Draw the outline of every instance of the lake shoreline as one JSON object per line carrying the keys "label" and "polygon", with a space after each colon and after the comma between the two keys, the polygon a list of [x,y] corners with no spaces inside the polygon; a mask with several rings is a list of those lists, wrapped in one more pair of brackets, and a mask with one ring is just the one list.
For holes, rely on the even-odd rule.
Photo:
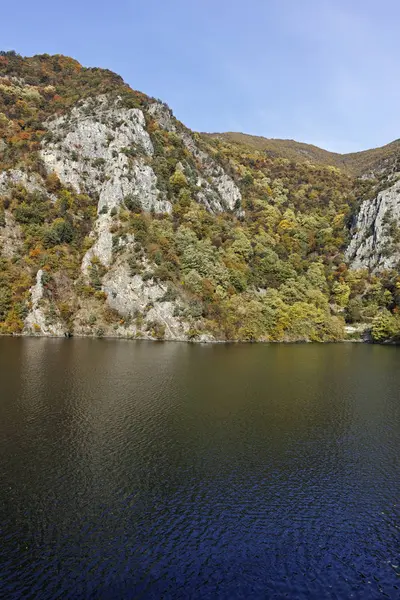
{"label": "lake shoreline", "polygon": [[393,341],[375,342],[370,339],[345,339],[330,341],[292,340],[228,340],[206,339],[160,339],[148,337],[117,336],[103,335],[84,335],[80,334],[62,335],[50,335],[38,333],[18,333],[12,334],[4,333],[0,333],[0,337],[17,338],[60,339],[58,340],[82,339],[141,341],[169,343],[181,343],[201,345],[242,344],[252,344],[256,345],[269,344],[297,345],[308,344],[320,345],[337,344],[344,344],[348,343],[355,344],[382,345],[400,345],[400,341]]}

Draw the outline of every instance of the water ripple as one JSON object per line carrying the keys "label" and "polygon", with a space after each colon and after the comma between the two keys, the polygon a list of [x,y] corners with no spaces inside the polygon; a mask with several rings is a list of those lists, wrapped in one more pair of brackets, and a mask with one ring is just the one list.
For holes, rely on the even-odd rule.
{"label": "water ripple", "polygon": [[201,346],[77,340],[24,340],[0,339],[2,395],[0,406],[0,596],[9,599],[177,599],[294,598],[299,600],[399,598],[400,457],[399,349],[364,346]]}

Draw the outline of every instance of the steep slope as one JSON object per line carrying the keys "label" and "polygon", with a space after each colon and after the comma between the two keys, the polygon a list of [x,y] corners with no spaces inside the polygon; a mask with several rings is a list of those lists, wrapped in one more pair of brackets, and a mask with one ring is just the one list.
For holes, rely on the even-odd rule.
{"label": "steep slope", "polygon": [[[388,222],[388,211],[398,218],[395,189],[380,196],[379,207],[373,203],[379,191],[395,185],[396,150],[347,159],[307,145],[275,141],[275,151],[252,139],[240,143],[230,135],[207,136],[193,133],[175,118],[168,106],[128,87],[117,75],[100,69],[86,69],[68,57],[43,55],[25,59],[13,53],[0,53],[0,332],[10,334],[114,336],[172,340],[329,341],[344,339],[347,331],[370,329],[376,341],[396,336],[400,285],[395,248],[389,260],[365,263],[362,246],[367,238],[356,223],[360,204],[364,201],[358,219],[370,230],[374,223]],[[365,178],[356,178],[344,162],[363,166]],[[394,226],[386,234],[395,238]]]}
{"label": "steep slope", "polygon": [[345,255],[354,269],[365,268],[375,272],[391,269],[399,270],[400,262],[400,182],[398,181],[389,188],[382,191],[372,200],[365,200],[362,204],[352,229],[352,238]]}
{"label": "steep slope", "polygon": [[[121,332],[113,322],[114,334],[137,335],[138,327],[127,323],[135,313],[146,314],[142,322],[151,324],[149,336],[155,331],[175,339],[183,337],[187,327],[172,315],[173,302],[159,301],[168,289],[150,277],[145,281],[139,273],[131,276],[135,236],[133,232],[118,235],[120,208],[128,215],[148,211],[154,214],[172,213],[172,199],[181,192],[182,199],[192,189],[194,198],[213,212],[240,210],[241,194],[234,182],[209,155],[198,147],[190,132],[177,122],[165,106],[127,88],[117,76],[96,70],[84,69],[76,62],[64,57],[34,57],[28,60],[7,53],[1,60],[4,75],[1,81],[4,111],[1,115],[3,127],[1,188],[4,208],[4,242],[11,236],[11,222],[23,226],[22,236],[29,245],[29,255],[23,259],[41,258],[35,281],[29,291],[31,296],[29,313],[27,289],[20,297],[18,316],[8,310],[5,329],[13,331],[23,330],[55,335],[61,332],[87,333],[98,320],[99,306],[93,300],[105,301],[109,308],[108,319],[125,326]],[[74,265],[69,265],[72,277],[63,283],[65,290],[59,294],[58,273],[51,274],[55,265],[47,264],[49,255],[62,244],[64,253],[73,254]],[[84,289],[85,278],[96,282],[92,293],[87,289],[83,293],[96,298],[79,300],[76,290],[81,278]],[[65,294],[71,309],[66,322],[53,300]],[[147,271],[146,257],[138,255],[139,271]],[[8,288],[4,286],[5,308],[13,304]],[[29,263],[22,270],[27,282],[32,276]],[[65,279],[67,266],[57,259],[57,265]],[[86,223],[85,231],[76,231],[77,220]],[[110,327],[102,326],[96,330],[110,334]],[[85,215],[79,215],[79,204],[85,205]],[[169,126],[160,129],[158,121]],[[44,286],[43,279],[53,280]],[[82,276],[77,270],[80,261]],[[7,252],[3,243],[3,256]],[[118,251],[124,258],[115,256]]]}

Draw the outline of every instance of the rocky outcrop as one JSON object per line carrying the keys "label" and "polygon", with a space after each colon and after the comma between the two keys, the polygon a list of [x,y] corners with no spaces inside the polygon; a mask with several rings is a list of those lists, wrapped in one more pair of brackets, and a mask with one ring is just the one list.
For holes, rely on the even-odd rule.
{"label": "rocky outcrop", "polygon": [[30,193],[37,191],[45,193],[43,182],[39,175],[35,173],[29,173],[19,169],[11,169],[9,170],[0,172],[0,195],[9,195],[11,189],[17,185],[21,185]]}
{"label": "rocky outcrop", "polygon": [[156,282],[151,278],[146,280],[140,275],[131,276],[128,265],[123,258],[113,265],[103,279],[103,290],[107,296],[107,304],[121,315],[130,318],[140,315],[142,323],[140,328],[134,324],[133,333],[142,337],[146,337],[144,332],[151,329],[151,323],[163,327],[163,339],[178,340],[183,340],[187,339],[188,324],[181,321],[175,314],[175,308],[180,304],[176,301],[169,301],[165,298],[168,286]]}
{"label": "rocky outcrop", "polygon": [[61,337],[65,336],[65,328],[60,321],[56,314],[50,317],[48,302],[44,297],[43,274],[43,270],[38,270],[36,278],[36,282],[30,290],[31,296],[31,308],[25,320],[25,334],[34,334],[46,336]]}
{"label": "rocky outcrop", "polygon": [[155,102],[149,106],[149,112],[154,119],[158,122],[159,126],[167,131],[172,132],[180,136],[187,150],[190,152],[199,168],[197,183],[198,189],[197,200],[206,206],[209,211],[216,212],[222,212],[226,210],[240,210],[242,197],[239,189],[236,185],[232,178],[227,175],[222,167],[204,151],[199,148],[191,134],[183,128],[178,130],[171,111],[166,105],[159,102]]}
{"label": "rocky outcrop", "polygon": [[49,173],[54,171],[63,183],[72,186],[81,193],[98,194],[98,211],[108,211],[120,205],[127,196],[137,198],[145,211],[170,212],[172,208],[170,202],[160,199],[156,176],[148,161],[153,154],[153,146],[149,135],[145,127],[145,119],[142,110],[136,108],[126,109],[121,104],[121,99],[105,95],[92,99],[88,99],[73,108],[69,114],[47,122],[49,138],[42,143],[41,156]]}
{"label": "rocky outcrop", "polygon": [[[48,134],[42,144],[41,157],[49,173],[56,173],[63,184],[69,185],[81,193],[98,196],[98,217],[92,235],[94,243],[83,259],[82,270],[86,273],[92,258],[97,257],[104,266],[110,266],[112,257],[112,241],[110,212],[120,206],[127,197],[138,200],[143,210],[161,213],[173,211],[171,203],[163,197],[158,188],[157,178],[152,167],[153,145],[146,127],[146,120],[142,109],[124,107],[121,98],[105,95],[80,102],[67,114],[47,122]],[[237,186],[220,165],[201,149],[187,130],[178,128],[170,110],[163,104],[155,102],[149,106],[149,112],[161,127],[180,136],[186,148],[196,163],[197,200],[214,212],[240,210],[241,194]]]}
{"label": "rocky outcrop", "polygon": [[20,226],[15,220],[13,216],[9,211],[4,211],[4,225],[0,227],[0,256],[7,258],[11,258],[17,254],[20,249],[23,240]]}
{"label": "rocky outcrop", "polygon": [[97,219],[95,224],[94,229],[90,234],[95,241],[93,245],[86,253],[82,262],[82,271],[87,274],[90,265],[93,258],[97,257],[104,266],[109,266],[112,259],[112,234],[110,230],[112,222],[112,217],[108,214],[100,214]]}
{"label": "rocky outcrop", "polygon": [[352,238],[346,253],[346,257],[353,269],[366,268],[373,271],[380,271],[397,267],[400,260],[400,180],[391,187],[379,193],[375,199],[364,201],[361,206],[355,223],[352,229]]}
{"label": "rocky outcrop", "polygon": [[97,257],[104,266],[109,266],[112,256],[112,236],[110,229],[112,220],[108,213],[120,206],[128,196],[132,199],[137,199],[145,212],[152,210],[157,213],[171,212],[172,208],[171,203],[161,198],[157,185],[157,179],[150,163],[154,152],[151,139],[146,129],[145,117],[142,110],[136,108],[124,109],[121,99],[105,95],[86,100],[73,108],[69,114],[47,122],[49,137],[42,143],[41,156],[49,173],[56,173],[63,183],[71,186],[81,193],[87,193],[98,197],[98,216],[92,235],[94,243],[83,259],[82,268],[85,273],[93,258]]}

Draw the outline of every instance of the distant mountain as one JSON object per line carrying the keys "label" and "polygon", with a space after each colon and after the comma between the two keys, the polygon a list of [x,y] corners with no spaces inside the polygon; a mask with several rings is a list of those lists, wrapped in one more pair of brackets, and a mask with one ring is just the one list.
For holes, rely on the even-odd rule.
{"label": "distant mountain", "polygon": [[244,145],[266,153],[270,156],[284,158],[298,162],[304,162],[309,161],[315,164],[336,166],[352,175],[358,176],[389,167],[391,162],[397,163],[400,153],[400,141],[398,140],[379,148],[354,153],[342,154],[330,152],[316,146],[291,140],[272,139],[240,133],[228,132],[224,133],[203,134],[215,138]]}
{"label": "distant mountain", "polygon": [[310,145],[234,133],[198,135],[179,122],[166,104],[131,89],[119,76],[105,69],[85,68],[69,57],[44,55],[24,58],[13,52],[1,52],[0,61],[0,333],[18,335],[80,335],[194,341],[336,341],[350,338],[394,341],[400,337],[400,198],[398,176],[399,141],[378,149],[347,155],[334,154]]}

